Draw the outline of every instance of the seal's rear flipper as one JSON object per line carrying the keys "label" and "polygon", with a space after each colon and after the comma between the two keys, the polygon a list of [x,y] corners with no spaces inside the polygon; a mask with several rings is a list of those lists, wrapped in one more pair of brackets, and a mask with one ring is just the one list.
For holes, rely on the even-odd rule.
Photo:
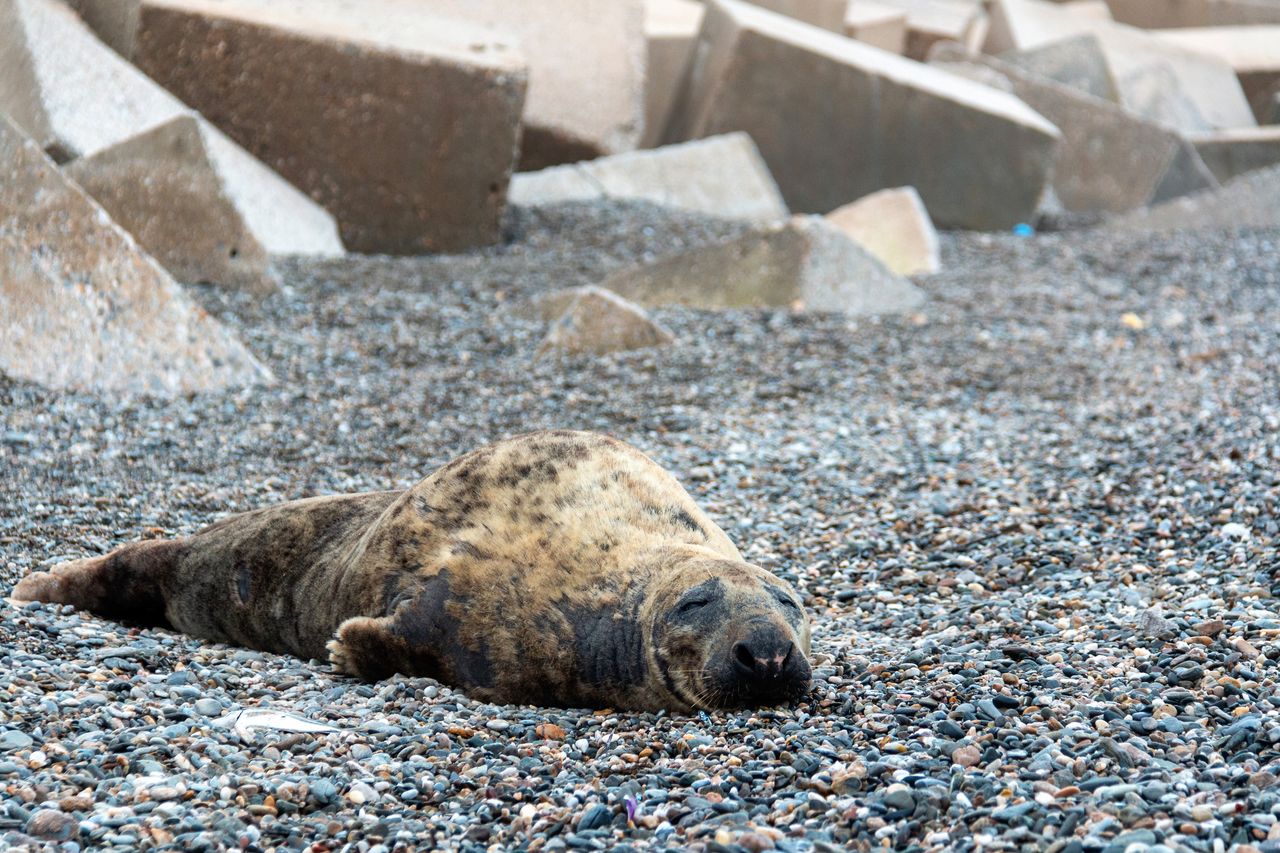
{"label": "seal's rear flipper", "polygon": [[69,604],[107,617],[140,623],[151,626],[168,626],[162,584],[175,565],[184,547],[182,542],[153,540],[126,545],[102,557],[88,558],[60,564],[47,572],[37,572],[24,577],[13,590],[12,597],[17,600]]}

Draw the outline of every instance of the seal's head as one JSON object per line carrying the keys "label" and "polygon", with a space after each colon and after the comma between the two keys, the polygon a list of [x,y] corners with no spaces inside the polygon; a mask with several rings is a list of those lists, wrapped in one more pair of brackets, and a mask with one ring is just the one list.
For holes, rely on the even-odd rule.
{"label": "seal's head", "polygon": [[797,595],[787,584],[759,567],[691,548],[668,558],[651,587],[647,617],[651,652],[650,665],[668,690],[692,708],[722,708],[775,705],[800,699],[808,691],[811,679],[809,622]]}

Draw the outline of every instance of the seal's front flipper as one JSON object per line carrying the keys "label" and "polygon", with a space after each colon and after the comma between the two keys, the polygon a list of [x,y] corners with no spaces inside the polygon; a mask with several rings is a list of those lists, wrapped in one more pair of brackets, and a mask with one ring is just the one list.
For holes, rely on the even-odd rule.
{"label": "seal's front flipper", "polygon": [[375,681],[387,678],[397,672],[411,673],[411,652],[408,642],[393,629],[393,617],[353,617],[344,621],[338,628],[335,638],[327,644],[330,662],[341,672],[368,681]]}
{"label": "seal's front flipper", "polygon": [[57,565],[49,571],[30,574],[17,583],[12,595],[15,600],[69,604],[109,618],[135,622],[150,626],[168,627],[164,593],[164,582],[173,570],[184,548],[184,542],[152,540],[125,545],[104,556],[77,560]]}

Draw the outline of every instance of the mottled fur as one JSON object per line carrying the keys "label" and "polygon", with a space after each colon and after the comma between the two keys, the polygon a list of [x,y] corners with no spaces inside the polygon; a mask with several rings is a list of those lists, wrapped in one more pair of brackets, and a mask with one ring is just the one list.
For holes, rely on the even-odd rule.
{"label": "mottled fur", "polygon": [[[106,556],[76,561],[22,579],[15,598],[70,603],[108,616],[165,626],[201,637],[314,658],[329,657],[340,670],[372,681],[397,672],[435,677],[482,700],[544,704],[685,709],[795,698],[808,686],[808,622],[789,586],[749,563],[670,475],[634,448],[601,434],[560,431],[529,434],[476,450],[445,466],[409,490],[303,500],[230,517],[184,539],[128,544]],[[776,690],[737,684],[729,674],[736,649],[741,673],[753,660],[743,649],[770,645],[796,649]]]}

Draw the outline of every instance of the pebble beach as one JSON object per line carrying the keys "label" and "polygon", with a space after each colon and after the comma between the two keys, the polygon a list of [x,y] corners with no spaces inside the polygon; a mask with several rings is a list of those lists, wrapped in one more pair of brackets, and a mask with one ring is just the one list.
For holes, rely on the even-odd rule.
{"label": "pebble beach", "polygon": [[[917,314],[880,318],[774,311],[654,309],[675,344],[606,356],[535,356],[547,325],[531,307],[539,295],[598,282],[617,269],[732,234],[742,226],[636,204],[609,203],[509,211],[504,245],[467,255],[284,262],[281,291],[263,299],[206,286],[187,289],[274,373],[275,385],[167,400],[55,392],[0,376],[0,592],[26,573],[142,538],[185,535],[230,513],[319,494],[407,487],[453,457],[497,438],[544,427],[602,430],[636,445],[674,473],[749,559],[796,584],[814,621],[814,690],[795,707],[685,715],[485,705],[425,678],[362,683],[336,675],[327,663],[211,644],[166,631],[137,628],[51,605],[0,603],[0,849],[100,850],[825,851],[1280,851],[1280,231],[1149,233],[1095,229],[1033,235],[943,234],[942,274],[915,279],[928,298]],[[266,711],[314,731],[252,725]]]}

